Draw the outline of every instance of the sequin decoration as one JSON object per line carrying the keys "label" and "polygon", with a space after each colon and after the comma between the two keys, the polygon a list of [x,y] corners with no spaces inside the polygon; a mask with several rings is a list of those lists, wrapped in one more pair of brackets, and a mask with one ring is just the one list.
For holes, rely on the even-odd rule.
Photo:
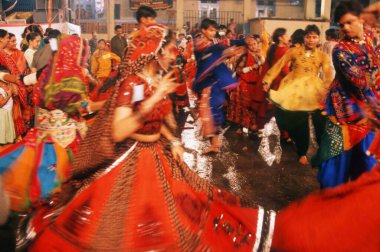
{"label": "sequin decoration", "polygon": [[234,223],[230,221],[228,217],[226,217],[223,213],[216,217],[215,217],[213,221],[214,229],[216,233],[224,234],[231,238],[231,242],[233,243],[235,248],[238,249],[243,246],[249,246],[252,242],[253,236],[248,230],[242,223],[238,223],[235,225],[231,224]]}
{"label": "sequin decoration", "polygon": [[328,120],[326,127],[326,133],[329,137],[330,141],[329,148],[328,147],[330,155],[328,156],[333,157],[339,155],[343,152],[344,144],[342,132],[342,129],[337,125],[329,121]]}
{"label": "sequin decoration", "polygon": [[274,117],[272,117],[270,121],[266,124],[265,125],[263,129],[259,131],[259,137],[261,137],[261,142],[258,151],[261,156],[266,163],[270,166],[272,166],[272,165],[275,160],[277,164],[280,162],[282,153],[282,149],[280,143],[280,130],[278,129],[276,121]]}

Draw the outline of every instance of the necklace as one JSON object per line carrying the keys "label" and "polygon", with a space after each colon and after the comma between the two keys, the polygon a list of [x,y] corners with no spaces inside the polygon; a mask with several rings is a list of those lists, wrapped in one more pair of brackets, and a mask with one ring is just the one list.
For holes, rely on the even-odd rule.
{"label": "necklace", "polygon": [[146,81],[148,85],[150,91],[152,91],[152,86],[153,88],[154,84],[157,84],[157,80],[160,80],[161,75],[159,74],[154,74],[156,75],[152,77],[152,76],[147,74],[143,72],[139,72],[141,73],[137,73],[137,75]]}
{"label": "necklace", "polygon": [[314,56],[313,52],[309,50],[306,50],[305,55],[307,58]]}
{"label": "necklace", "polygon": [[351,38],[351,41],[360,45],[365,45],[366,43],[366,35],[364,32],[363,37],[361,40],[355,38]]}

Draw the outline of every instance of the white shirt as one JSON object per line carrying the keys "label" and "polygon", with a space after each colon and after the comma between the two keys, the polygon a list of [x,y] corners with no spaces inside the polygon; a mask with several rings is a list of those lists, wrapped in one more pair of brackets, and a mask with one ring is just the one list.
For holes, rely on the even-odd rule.
{"label": "white shirt", "polygon": [[[12,112],[13,106],[13,99],[12,96],[2,108],[7,110],[11,112]],[[2,88],[0,86],[0,95],[2,95],[5,99],[7,96],[7,95],[6,91]]]}
{"label": "white shirt", "polygon": [[37,50],[32,49],[28,48],[24,53],[24,56],[28,64],[29,68],[32,68],[32,64],[34,56],[34,55]]}

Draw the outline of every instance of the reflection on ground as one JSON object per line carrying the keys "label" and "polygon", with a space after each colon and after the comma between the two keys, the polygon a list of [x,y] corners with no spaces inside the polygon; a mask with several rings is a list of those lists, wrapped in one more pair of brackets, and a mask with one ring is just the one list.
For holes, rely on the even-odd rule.
{"label": "reflection on ground", "polygon": [[236,134],[236,127],[231,127],[224,133],[222,151],[215,155],[202,155],[202,151],[209,145],[208,141],[202,139],[199,135],[200,124],[198,120],[193,124],[193,120],[189,114],[181,135],[186,151],[184,158],[189,167],[197,171],[200,176],[210,181],[214,184],[237,194],[265,207],[277,210],[302,197],[313,191],[318,189],[318,184],[316,180],[316,171],[309,166],[302,166],[298,164],[295,148],[292,144],[282,144],[283,152],[280,164],[276,164],[269,166],[265,163],[257,152],[260,141],[250,139],[248,136]]}

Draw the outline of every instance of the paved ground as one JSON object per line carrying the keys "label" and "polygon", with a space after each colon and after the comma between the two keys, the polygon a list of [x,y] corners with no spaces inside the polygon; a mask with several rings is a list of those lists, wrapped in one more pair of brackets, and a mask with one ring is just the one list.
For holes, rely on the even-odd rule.
{"label": "paved ground", "polygon": [[[198,124],[192,129],[185,129],[182,134],[186,149],[185,160],[190,167],[198,171],[199,175],[211,181],[218,186],[234,192],[239,195],[267,208],[278,210],[286,206],[290,203],[294,201],[302,198],[313,191],[318,190],[319,185],[316,179],[317,170],[310,167],[298,164],[295,148],[294,144],[282,144],[283,153],[279,164],[274,163],[272,166],[267,165],[258,152],[261,139],[253,140],[247,136],[236,134],[236,127],[231,127],[225,132],[222,152],[216,155],[206,156],[200,154],[202,150],[209,144],[205,141],[201,141],[197,135]],[[185,125],[189,128],[194,125]]]}

